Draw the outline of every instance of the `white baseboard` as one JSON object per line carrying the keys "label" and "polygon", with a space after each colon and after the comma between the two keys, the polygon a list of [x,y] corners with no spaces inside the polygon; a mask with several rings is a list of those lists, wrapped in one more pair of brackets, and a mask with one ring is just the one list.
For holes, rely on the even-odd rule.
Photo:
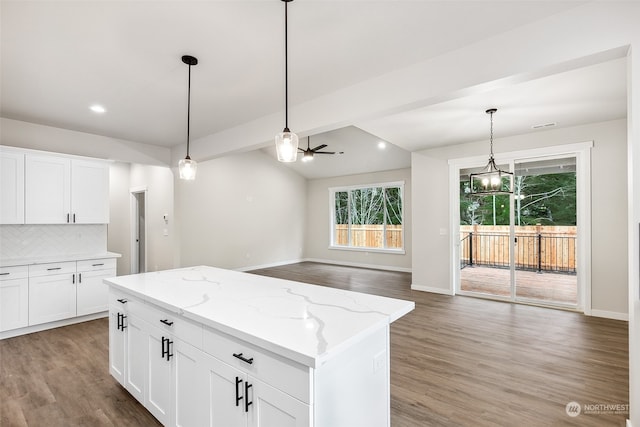
{"label": "white baseboard", "polygon": [[617,320],[628,321],[629,317],[627,313],[624,313],[608,311],[603,310],[591,309],[590,315],[595,317],[599,317]]}
{"label": "white baseboard", "polygon": [[435,293],[453,296],[454,294],[453,290],[449,289],[441,288],[430,287],[421,285],[412,284],[410,289],[414,290],[426,292]]}
{"label": "white baseboard", "polygon": [[30,326],[22,328],[5,331],[0,334],[0,340],[2,339],[14,337],[55,328],[74,324],[106,317],[110,316],[107,310],[103,312],[77,317],[57,321],[53,322]]}
{"label": "white baseboard", "polygon": [[301,261],[304,262],[313,262],[327,264],[339,265],[352,267],[374,269],[388,271],[394,271],[411,273],[412,269],[410,268],[382,265],[359,263],[341,261],[311,258],[306,258]]}
{"label": "white baseboard", "polygon": [[297,259],[295,260],[290,260],[272,263],[263,264],[259,265],[249,266],[244,267],[236,268],[234,270],[243,272],[260,269],[275,267],[292,264],[298,263],[303,261],[305,261],[301,259]]}

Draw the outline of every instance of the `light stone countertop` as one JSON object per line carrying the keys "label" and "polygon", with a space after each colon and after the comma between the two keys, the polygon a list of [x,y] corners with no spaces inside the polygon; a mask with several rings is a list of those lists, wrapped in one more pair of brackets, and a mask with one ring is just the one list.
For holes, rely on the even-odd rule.
{"label": "light stone countertop", "polygon": [[107,258],[117,258],[121,257],[121,254],[112,252],[102,252],[98,253],[92,253],[64,254],[52,256],[21,258],[6,258],[0,259],[0,267],[22,266],[39,264],[63,262],[85,260],[89,260]]}
{"label": "light stone countertop", "polygon": [[319,367],[334,355],[347,348],[369,334],[384,327],[413,310],[415,306],[414,302],[301,283],[212,267],[201,266],[104,279],[105,283],[164,309],[180,314],[204,325],[244,340],[313,368]]}

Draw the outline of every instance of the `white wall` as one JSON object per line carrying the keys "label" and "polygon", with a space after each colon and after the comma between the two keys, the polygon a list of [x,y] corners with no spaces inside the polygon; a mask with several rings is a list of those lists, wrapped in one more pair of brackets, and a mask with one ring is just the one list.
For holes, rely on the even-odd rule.
{"label": "white wall", "polygon": [[117,260],[117,275],[123,275],[130,274],[131,241],[130,232],[130,198],[129,194],[130,182],[130,163],[115,162],[110,165],[110,222],[108,226],[108,232],[107,245],[109,251],[122,254]]}
{"label": "white wall", "polygon": [[[494,139],[495,152],[499,153],[589,141],[593,141],[592,160],[592,255],[590,263],[592,278],[592,309],[597,313],[625,317],[628,312],[627,287],[627,215],[626,120],[613,121],[506,138]],[[440,235],[440,228],[445,228],[449,233],[456,233],[456,225],[450,222],[448,184],[448,159],[478,156],[487,153],[487,142],[482,142],[421,151],[412,154],[413,210],[414,223],[413,232],[413,285],[418,288],[451,294],[454,288],[450,272],[452,267],[450,237]],[[444,208],[433,209],[434,203]]]}
{"label": "white wall", "polygon": [[[389,171],[338,177],[334,178],[309,180],[307,184],[307,210],[305,241],[305,258],[323,262],[333,262],[341,264],[367,266],[407,271],[411,271],[411,238],[412,234],[411,205],[411,169],[401,169]],[[330,211],[329,188],[340,186],[362,185],[401,181],[405,181],[404,194],[405,254],[399,254],[381,253],[369,251],[353,251],[329,249],[330,239]]]}
{"label": "white wall", "polygon": [[159,165],[169,165],[171,153],[169,149],[145,144],[92,134],[4,118],[0,118],[0,141],[2,145],[68,154],[136,163]]}
{"label": "white wall", "polygon": [[176,212],[179,218],[179,240],[180,262],[181,266],[206,265],[238,269],[279,264],[302,259],[304,238],[306,183],[304,178],[284,167],[275,160],[260,151],[254,151],[199,163],[196,180],[191,182],[176,180]]}

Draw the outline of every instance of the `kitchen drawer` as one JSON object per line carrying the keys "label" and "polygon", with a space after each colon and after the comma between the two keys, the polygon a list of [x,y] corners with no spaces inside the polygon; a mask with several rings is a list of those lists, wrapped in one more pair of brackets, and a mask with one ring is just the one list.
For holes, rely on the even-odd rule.
{"label": "kitchen drawer", "polygon": [[83,260],[77,261],[77,272],[84,272],[102,270],[107,270],[116,269],[116,258],[106,258],[108,259],[103,259]]}
{"label": "kitchen drawer", "polygon": [[75,260],[70,262],[49,263],[41,264],[35,264],[29,266],[29,277],[36,277],[55,274],[76,274],[76,264]]}
{"label": "kitchen drawer", "polygon": [[130,312],[139,310],[138,306],[145,305],[142,301],[134,297],[127,293],[111,288],[109,292],[109,305],[111,309],[120,310]]}
{"label": "kitchen drawer", "polygon": [[151,325],[160,329],[172,335],[176,338],[197,348],[202,350],[202,343],[203,329],[201,325],[188,320],[177,314],[171,313],[151,305],[140,306],[140,310],[136,310],[136,315]]}
{"label": "kitchen drawer", "polygon": [[[203,348],[206,352],[220,360],[251,375],[307,404],[311,404],[311,392],[312,388],[311,369],[303,365],[223,333],[205,327],[203,339]],[[251,360],[251,364],[242,360],[238,357]]]}
{"label": "kitchen drawer", "polygon": [[4,280],[19,279],[28,277],[28,266],[11,266],[9,267],[0,267],[0,281]]}

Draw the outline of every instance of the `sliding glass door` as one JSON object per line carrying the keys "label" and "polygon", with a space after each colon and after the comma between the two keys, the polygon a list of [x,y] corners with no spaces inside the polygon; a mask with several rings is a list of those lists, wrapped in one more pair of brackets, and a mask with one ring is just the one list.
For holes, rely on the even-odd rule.
{"label": "sliding glass door", "polygon": [[459,169],[459,270],[457,291],[462,294],[475,295],[507,300],[573,307],[578,306],[577,255],[577,191],[576,158],[573,154],[551,158],[534,158],[513,161],[499,166],[503,170],[514,171],[514,193],[510,195],[471,195],[469,191],[469,174],[478,170],[478,167]]}

